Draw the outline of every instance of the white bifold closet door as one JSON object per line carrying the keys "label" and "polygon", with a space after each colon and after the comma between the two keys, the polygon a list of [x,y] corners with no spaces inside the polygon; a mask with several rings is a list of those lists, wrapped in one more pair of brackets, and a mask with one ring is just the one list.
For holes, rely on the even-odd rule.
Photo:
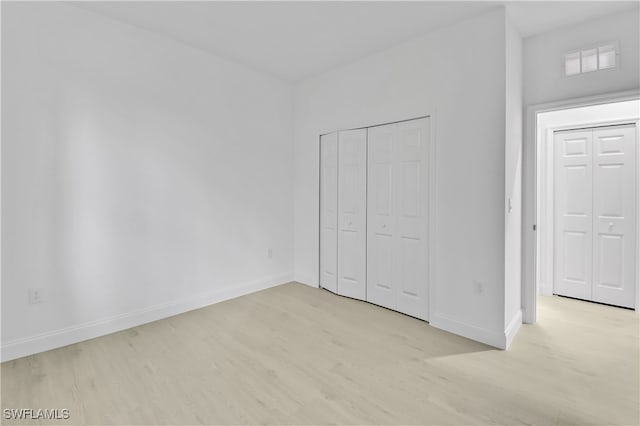
{"label": "white bifold closet door", "polygon": [[636,128],[632,125],[593,129],[593,191],[594,203],[593,212],[594,224],[593,231],[594,237],[593,248],[594,252],[593,263],[593,300],[604,303],[632,308],[635,307],[636,278],[635,274],[638,261],[636,250],[636,211],[638,191],[636,184]]}
{"label": "white bifold closet door", "polygon": [[322,135],[320,139],[320,154],[321,160],[320,169],[320,286],[337,294],[338,287],[337,280],[337,236],[338,214],[338,136],[336,132],[326,135]]}
{"label": "white bifold closet door", "polygon": [[591,300],[592,274],[592,224],[593,208],[592,185],[592,129],[568,132],[558,132],[554,134],[555,157],[555,170],[554,174],[555,188],[554,203],[555,209],[554,286],[554,293],[582,299]]}
{"label": "white bifold closet door", "polygon": [[366,299],[366,205],[367,183],[366,167],[367,137],[366,128],[338,132],[338,215],[337,252],[337,293],[346,296],[362,300]]}
{"label": "white bifold closet door", "polygon": [[555,203],[554,293],[562,295],[626,307],[635,307],[635,269],[637,264],[636,245],[636,130],[634,125],[624,125],[572,131],[556,132],[554,137],[555,185]]}
{"label": "white bifold closet door", "polygon": [[367,301],[422,319],[428,320],[427,259],[428,168],[429,118],[414,120],[368,128],[368,196],[367,217],[368,227],[367,250]]}

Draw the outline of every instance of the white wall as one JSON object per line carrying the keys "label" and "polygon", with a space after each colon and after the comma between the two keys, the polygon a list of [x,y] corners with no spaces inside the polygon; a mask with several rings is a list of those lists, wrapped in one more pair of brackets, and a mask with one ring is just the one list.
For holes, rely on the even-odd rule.
{"label": "white wall", "polygon": [[[525,86],[525,104],[530,105],[627,90],[640,87],[640,63],[639,59],[640,45],[640,17],[637,9],[629,11],[601,18],[528,38],[524,40]],[[598,44],[618,40],[620,49],[619,66],[615,68],[571,76],[564,76],[564,54],[568,52],[600,45]]]}
{"label": "white wall", "polygon": [[[293,268],[292,189],[292,88],[285,83],[155,35],[62,3],[2,3],[2,206],[2,332],[3,360],[112,331],[291,279]],[[43,287],[45,304],[28,305],[27,288]],[[273,248],[273,259],[267,258],[267,248]]]}
{"label": "white wall", "polygon": [[[521,307],[522,303],[521,294],[522,225],[522,147],[523,125],[523,53],[522,38],[507,15],[505,30],[506,74],[505,86],[506,104],[505,131],[505,264],[505,326],[509,340],[514,336],[522,321]],[[509,199],[511,205],[509,210]]]}
{"label": "white wall", "polygon": [[[499,346],[504,340],[505,306],[505,47],[505,17],[502,9],[445,28],[305,81],[296,86],[294,95],[295,185],[295,249],[295,279],[315,287],[318,283],[318,135],[334,130],[376,124],[434,113],[436,156],[436,206],[435,265],[435,279],[431,284],[431,324]],[[483,284],[483,292],[478,292],[478,282]]]}

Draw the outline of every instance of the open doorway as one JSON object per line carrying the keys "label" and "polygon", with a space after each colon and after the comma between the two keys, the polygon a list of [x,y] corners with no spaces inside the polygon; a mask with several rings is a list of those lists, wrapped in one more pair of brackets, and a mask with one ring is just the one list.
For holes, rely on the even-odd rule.
{"label": "open doorway", "polygon": [[523,291],[524,322],[531,323],[536,321],[536,300],[539,295],[548,296],[555,294],[635,309],[640,308],[640,289],[638,283],[638,270],[640,217],[640,150],[637,145],[640,120],[640,100],[637,94],[530,107],[528,113],[528,132],[529,152],[525,154],[525,233]]}

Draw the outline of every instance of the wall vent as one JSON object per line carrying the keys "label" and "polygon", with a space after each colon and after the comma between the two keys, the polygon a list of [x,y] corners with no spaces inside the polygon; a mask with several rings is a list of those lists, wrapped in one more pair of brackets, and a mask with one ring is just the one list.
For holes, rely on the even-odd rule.
{"label": "wall vent", "polygon": [[607,43],[596,47],[592,47],[575,51],[569,52],[565,54],[565,75],[569,76],[605,69],[617,67],[619,51],[617,43]]}

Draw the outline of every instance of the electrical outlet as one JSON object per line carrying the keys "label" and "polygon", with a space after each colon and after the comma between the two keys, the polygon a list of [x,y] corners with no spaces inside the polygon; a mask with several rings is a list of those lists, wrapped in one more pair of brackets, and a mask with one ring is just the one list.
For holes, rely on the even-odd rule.
{"label": "electrical outlet", "polygon": [[475,287],[475,290],[478,295],[480,295],[484,294],[484,284],[481,282],[476,282],[474,283]]}
{"label": "electrical outlet", "polygon": [[29,288],[28,294],[29,304],[37,304],[42,303],[44,302],[44,298],[43,289],[41,288]]}
{"label": "electrical outlet", "polygon": [[273,257],[273,250],[272,248],[268,248],[267,253],[267,257],[270,259],[274,258]]}

